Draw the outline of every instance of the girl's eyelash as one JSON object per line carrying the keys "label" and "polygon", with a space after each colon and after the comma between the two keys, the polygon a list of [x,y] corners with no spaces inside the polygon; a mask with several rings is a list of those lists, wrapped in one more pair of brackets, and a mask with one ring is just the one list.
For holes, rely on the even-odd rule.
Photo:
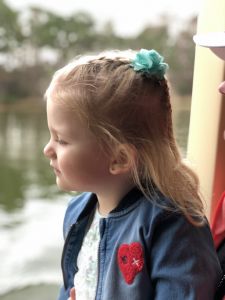
{"label": "girl's eyelash", "polygon": [[56,142],[60,144],[61,145],[66,145],[68,143],[60,139],[56,139]]}

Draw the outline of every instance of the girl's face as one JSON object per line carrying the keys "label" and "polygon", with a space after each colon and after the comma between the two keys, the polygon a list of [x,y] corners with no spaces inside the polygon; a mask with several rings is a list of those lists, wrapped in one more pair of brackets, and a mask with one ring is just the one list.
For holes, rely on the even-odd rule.
{"label": "girl's face", "polygon": [[109,160],[101,149],[96,139],[84,123],[77,119],[75,113],[64,109],[62,104],[56,103],[50,98],[47,101],[47,117],[50,134],[50,139],[44,150],[45,156],[49,158],[51,166],[55,172],[57,185],[61,189],[69,191],[90,191],[96,193],[100,192],[103,187],[107,187],[107,183],[110,178],[109,165]]}

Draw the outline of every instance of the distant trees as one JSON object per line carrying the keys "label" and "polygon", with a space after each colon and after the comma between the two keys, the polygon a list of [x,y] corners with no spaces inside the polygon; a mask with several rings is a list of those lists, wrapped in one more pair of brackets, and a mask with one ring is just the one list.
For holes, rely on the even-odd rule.
{"label": "distant trees", "polygon": [[194,62],[195,50],[193,42],[193,36],[196,31],[197,17],[193,17],[193,18],[189,20],[186,27],[180,31],[174,40],[169,57],[169,59],[171,66],[171,70],[170,74],[171,80],[176,89],[179,94],[186,95],[191,93],[192,87],[193,72],[194,66]]}
{"label": "distant trees", "polygon": [[21,43],[22,37],[19,24],[19,14],[8,6],[7,6],[3,0],[0,0],[0,52],[7,53],[11,52],[16,47]]}
{"label": "distant trees", "polygon": [[177,35],[170,35],[169,18],[165,18],[159,25],[149,25],[140,32],[137,36],[129,37],[119,37],[114,30],[113,25],[110,21],[101,29],[97,29],[97,23],[88,13],[82,12],[73,13],[69,16],[65,17],[43,9],[35,7],[30,7],[27,11],[21,12],[17,12],[7,5],[4,0],[0,0],[0,102],[6,102],[13,101],[23,98],[40,97],[50,79],[50,75],[57,67],[61,66],[77,55],[83,53],[115,48],[121,49],[134,48],[132,49],[147,48],[154,48],[165,56],[165,60],[169,63],[170,67],[169,75],[175,89],[182,94],[190,94],[192,86],[192,78],[194,58],[194,45],[192,41],[192,36],[195,32],[196,22],[196,18],[193,19],[186,25],[185,30],[179,31]]}

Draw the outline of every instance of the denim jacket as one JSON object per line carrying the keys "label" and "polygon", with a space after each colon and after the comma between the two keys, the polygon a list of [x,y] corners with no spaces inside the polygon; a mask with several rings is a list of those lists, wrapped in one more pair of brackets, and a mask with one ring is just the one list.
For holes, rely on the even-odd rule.
{"label": "denim jacket", "polygon": [[[201,227],[192,226],[182,214],[166,210],[163,206],[168,205],[169,200],[160,194],[156,194],[152,197],[157,197],[155,202],[147,200],[138,189],[132,189],[123,199],[118,206],[107,217],[100,220],[100,240],[98,258],[98,274],[95,300],[196,300],[212,300],[221,275],[221,271],[208,224]],[[81,247],[87,225],[96,205],[97,199],[95,195],[90,193],[84,193],[72,199],[66,211],[63,228],[65,241],[62,257],[62,267],[64,283],[60,291],[58,300],[68,300],[69,292],[74,283],[74,277],[77,271],[77,257]],[[154,204],[157,200],[160,205]]]}

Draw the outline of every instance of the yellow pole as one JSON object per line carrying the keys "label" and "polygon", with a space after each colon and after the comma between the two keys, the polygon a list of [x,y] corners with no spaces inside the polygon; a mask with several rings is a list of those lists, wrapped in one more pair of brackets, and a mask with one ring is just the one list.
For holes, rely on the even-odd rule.
{"label": "yellow pole", "polygon": [[[224,80],[224,62],[220,59],[207,48],[196,46],[192,99],[190,123],[187,154],[187,157],[194,167],[200,179],[201,190],[205,200],[207,217],[209,218],[215,203],[218,199],[220,194],[225,188],[225,143],[224,139],[225,119],[221,117],[225,114],[225,100],[218,91],[219,83]],[[197,34],[217,31],[225,31],[225,0],[204,0],[198,19]],[[224,175],[221,174],[221,170],[223,170]]]}

